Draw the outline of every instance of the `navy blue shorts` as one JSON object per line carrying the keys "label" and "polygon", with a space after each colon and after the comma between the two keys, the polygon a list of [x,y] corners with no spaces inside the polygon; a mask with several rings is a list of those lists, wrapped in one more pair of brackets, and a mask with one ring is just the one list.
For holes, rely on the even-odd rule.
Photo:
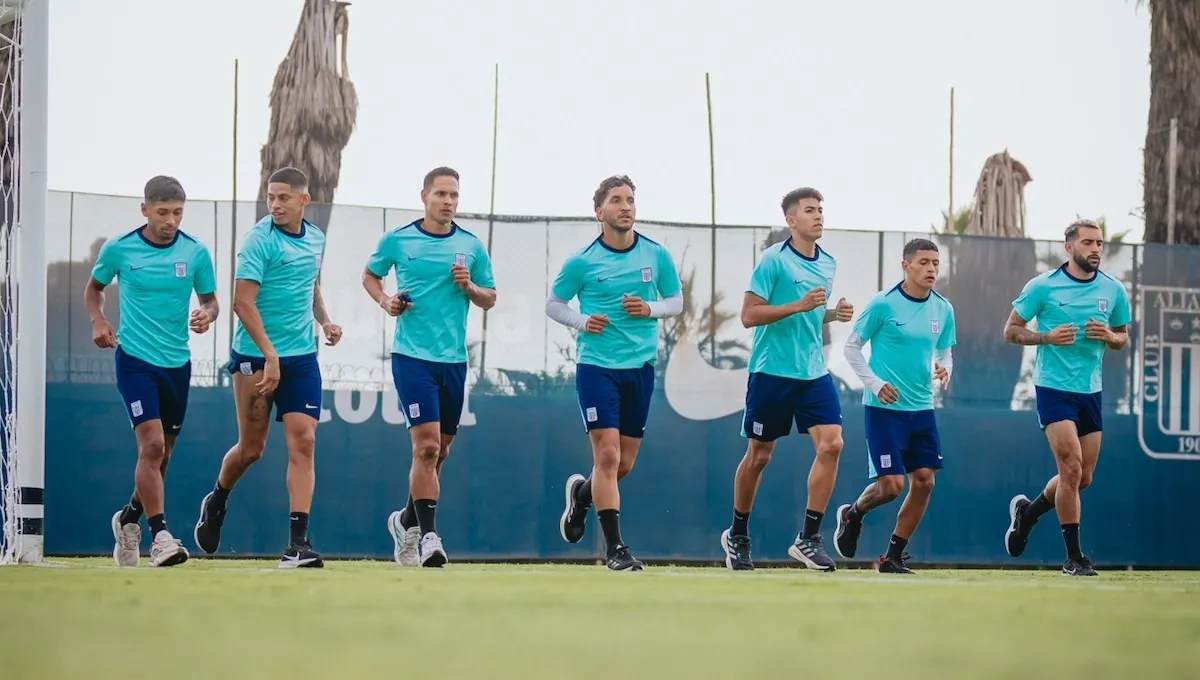
{"label": "navy blue shorts", "polygon": [[1056,422],[1069,420],[1075,423],[1079,437],[1102,431],[1101,392],[1091,393],[1075,393],[1035,385],[1037,413],[1040,427],[1044,430],[1047,426]]}
{"label": "navy blue shorts", "polygon": [[[280,357],[280,380],[272,397],[276,412],[276,421],[281,421],[286,413],[302,413],[319,420],[321,415],[322,397],[322,378],[316,352],[304,355]],[[226,368],[231,374],[240,373],[245,376],[252,376],[255,372],[263,370],[265,363],[265,358],[242,355],[236,352],[231,352],[231,358]]]}
{"label": "navy blue shorts", "polygon": [[118,345],[115,357],[116,383],[132,426],[136,427],[144,422],[161,419],[164,435],[175,435],[179,433],[185,418],[188,399],[192,366],[190,360],[180,367],[170,368],[160,367],[128,354]]}
{"label": "navy blue shorts", "polygon": [[465,400],[466,362],[456,363],[434,362],[392,353],[392,372],[401,410],[409,427],[430,422],[439,422],[441,434],[452,436],[457,433]]}
{"label": "navy blue shorts", "polygon": [[589,364],[577,364],[576,385],[580,410],[583,417],[586,431],[590,432],[597,429],[616,428],[622,436],[641,439],[644,435],[655,384],[655,367],[648,362],[639,368],[611,369]]}
{"label": "navy blue shorts", "polygon": [[750,373],[748,381],[745,409],[742,426],[742,436],[761,441],[769,442],[790,434],[793,421],[798,432],[807,432],[811,427],[819,425],[842,425],[842,416],[840,398],[831,376],[827,374],[812,380],[802,380],[761,373]]}
{"label": "navy blue shorts", "polygon": [[869,479],[875,479],[881,476],[908,474],[920,469],[940,470],[944,467],[934,410],[906,411],[870,406],[865,406],[865,427],[868,451]]}

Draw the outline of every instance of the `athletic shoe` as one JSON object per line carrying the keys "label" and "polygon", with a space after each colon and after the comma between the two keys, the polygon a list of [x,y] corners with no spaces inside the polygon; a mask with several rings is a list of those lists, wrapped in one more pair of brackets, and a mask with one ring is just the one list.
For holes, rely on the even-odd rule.
{"label": "athletic shoe", "polygon": [[314,550],[307,538],[300,541],[293,541],[285,550],[278,565],[280,569],[311,568],[323,568],[324,564],[322,556]]}
{"label": "athletic shoe", "polygon": [[585,483],[586,478],[578,474],[573,474],[567,480],[565,486],[565,507],[560,519],[560,534],[567,543],[579,543],[585,535],[588,512],[590,505],[584,506],[579,503],[576,496],[578,489]]}
{"label": "athletic shoe", "polygon": [[1063,575],[1068,576],[1097,576],[1097,572],[1094,570],[1092,561],[1085,555],[1077,559],[1068,559],[1064,564],[1062,570]]}
{"label": "athletic shoe", "polygon": [[1024,494],[1018,494],[1011,499],[1009,511],[1010,515],[1010,524],[1005,535],[1005,549],[1010,556],[1015,558],[1020,556],[1025,550],[1029,534],[1036,521],[1024,518],[1024,511],[1032,503]]}
{"label": "athletic shoe", "polygon": [[912,557],[908,554],[904,552],[901,556],[897,557],[880,556],[877,568],[880,573],[903,574],[910,574],[915,573],[907,566],[906,561]]}
{"label": "athletic shoe", "polygon": [[440,537],[436,533],[430,532],[422,537],[420,541],[420,566],[424,567],[437,568],[442,567],[448,562],[448,558],[442,544]]}
{"label": "athletic shoe", "polygon": [[226,514],[227,508],[218,509],[210,507],[214,493],[210,491],[202,500],[200,508],[199,518],[194,530],[194,538],[196,545],[207,554],[212,554],[218,551],[221,538],[221,533]]}
{"label": "athletic shoe", "polygon": [[721,544],[726,556],[725,561],[727,568],[734,570],[753,570],[754,566],[751,557],[751,541],[749,537],[744,535],[731,535],[731,529],[726,529],[721,535]]}
{"label": "athletic shoe", "polygon": [[643,563],[635,558],[628,547],[622,545],[613,550],[609,551],[607,559],[607,566],[610,571],[643,571],[644,567]]}
{"label": "athletic shoe", "polygon": [[112,516],[111,525],[115,543],[113,555],[117,567],[135,567],[139,565],[140,557],[141,526],[137,523],[121,525],[120,520],[123,511],[119,510]]}
{"label": "athletic shoe", "polygon": [[823,546],[823,538],[818,534],[808,538],[798,537],[793,545],[789,547],[788,554],[794,559],[802,563],[808,568],[823,571],[836,571],[836,564],[829,556]]}
{"label": "athletic shoe", "polygon": [[185,563],[190,557],[188,552],[180,540],[175,538],[167,530],[161,530],[155,537],[151,546],[149,564],[154,567],[170,567]]}
{"label": "athletic shoe", "polygon": [[419,526],[414,526],[405,530],[401,521],[403,510],[391,513],[388,522],[389,532],[394,540],[394,561],[401,566],[410,567],[418,566],[420,558],[419,547],[421,537]]}
{"label": "athletic shoe", "polygon": [[849,560],[855,556],[862,526],[862,520],[852,520],[849,515],[851,504],[844,504],[838,508],[836,515],[837,524],[835,534],[835,547],[840,556]]}

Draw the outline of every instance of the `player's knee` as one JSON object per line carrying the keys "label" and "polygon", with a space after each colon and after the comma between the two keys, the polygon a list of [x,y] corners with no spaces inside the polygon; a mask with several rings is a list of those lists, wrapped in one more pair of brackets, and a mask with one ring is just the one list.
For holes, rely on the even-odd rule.
{"label": "player's knee", "polygon": [[246,464],[253,464],[260,460],[263,456],[265,449],[265,441],[256,441],[240,442],[239,447],[241,457]]}
{"label": "player's knee", "polygon": [[597,469],[616,474],[620,466],[621,460],[620,451],[618,446],[612,446],[605,444],[601,444],[595,448],[594,457],[594,464]]}
{"label": "player's knee", "polygon": [[621,459],[618,464],[617,469],[617,474],[618,480],[622,479],[630,473],[634,466],[634,460]]}
{"label": "player's knee", "polygon": [[888,475],[877,478],[876,483],[880,496],[887,502],[894,500],[900,496],[903,491],[904,485],[904,477],[901,475]]}
{"label": "player's knee", "polygon": [[910,483],[911,492],[918,495],[927,496],[931,494],[935,485],[935,476],[932,470],[922,469],[913,474]]}
{"label": "player's knee", "polygon": [[1084,470],[1081,473],[1078,485],[1079,492],[1087,489],[1092,484],[1093,476],[1091,471]]}
{"label": "player's knee", "polygon": [[766,446],[756,442],[752,442],[747,451],[745,458],[747,464],[751,470],[760,473],[767,467],[772,457],[774,446]]}
{"label": "player's knee", "polygon": [[138,449],[139,457],[155,464],[161,465],[164,461],[166,457],[166,450],[165,441],[162,436],[149,436],[140,441]]}
{"label": "player's knee", "polygon": [[436,466],[441,452],[441,445],[434,439],[418,439],[413,446],[413,451],[414,461],[418,464],[423,466],[432,467]]}
{"label": "player's knee", "polygon": [[300,431],[292,432],[288,433],[289,453],[292,456],[312,457],[315,451],[315,432],[310,427]]}
{"label": "player's knee", "polygon": [[437,457],[437,463],[440,464],[444,462],[446,458],[448,458],[450,454],[450,446],[444,444],[439,446]]}
{"label": "player's knee", "polygon": [[843,449],[843,441],[842,436],[838,435],[822,439],[815,448],[817,456],[838,458]]}
{"label": "player's knee", "polygon": [[1069,458],[1065,459],[1060,459],[1058,464],[1059,474],[1059,483],[1060,487],[1064,486],[1069,489],[1073,489],[1078,490],[1081,486],[1082,476],[1082,466],[1079,460]]}

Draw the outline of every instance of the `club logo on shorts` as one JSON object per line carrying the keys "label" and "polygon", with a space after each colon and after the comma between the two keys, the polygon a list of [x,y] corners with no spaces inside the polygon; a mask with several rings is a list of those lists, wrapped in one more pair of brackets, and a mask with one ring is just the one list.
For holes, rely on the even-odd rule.
{"label": "club logo on shorts", "polygon": [[1104,313],[1108,311],[1108,299],[1098,299],[1098,311]]}
{"label": "club logo on shorts", "polygon": [[643,267],[641,271],[642,282],[648,283],[653,280],[653,272],[651,267]]}
{"label": "club logo on shorts", "polygon": [[881,469],[890,469],[892,466],[891,454],[884,454],[880,456],[880,465]]}
{"label": "club logo on shorts", "polygon": [[251,362],[240,362],[239,367],[240,373],[246,376],[252,376],[254,372]]}
{"label": "club logo on shorts", "polygon": [[931,334],[938,334],[939,332],[940,324],[938,320],[935,319],[930,321]]}
{"label": "club logo on shorts", "polygon": [[409,418],[411,419],[420,418],[420,408],[419,403],[413,403],[408,405]]}
{"label": "club logo on shorts", "polygon": [[1196,369],[1200,358],[1200,288],[1167,287],[1146,285],[1141,287],[1142,322],[1139,326],[1140,367],[1142,388],[1134,395],[1138,402],[1138,439],[1144,453],[1153,458],[1200,461],[1200,384],[1200,372]]}
{"label": "club logo on shorts", "polygon": [[455,264],[460,267],[466,267],[467,263],[467,258],[465,253],[455,253]]}
{"label": "club logo on shorts", "polygon": [[585,416],[587,422],[596,422],[598,419],[598,413],[596,407],[589,407],[586,409]]}
{"label": "club logo on shorts", "polygon": [[131,412],[134,417],[139,417],[144,414],[143,406],[140,400],[137,400],[130,403],[130,408]]}
{"label": "club logo on shorts", "polygon": [[185,278],[187,275],[187,262],[178,262],[174,264],[175,270],[175,276],[178,278]]}
{"label": "club logo on shorts", "polygon": [[752,422],[752,431],[754,435],[758,436],[762,436],[764,429],[762,423],[758,422]]}

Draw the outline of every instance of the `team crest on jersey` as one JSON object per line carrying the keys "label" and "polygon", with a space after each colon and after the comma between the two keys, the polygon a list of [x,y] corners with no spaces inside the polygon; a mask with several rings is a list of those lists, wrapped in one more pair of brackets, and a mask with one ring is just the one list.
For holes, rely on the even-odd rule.
{"label": "team crest on jersey", "polygon": [[178,278],[185,278],[187,275],[187,262],[176,262],[175,265],[175,276]]}
{"label": "team crest on jersey", "polygon": [[1144,453],[1152,458],[1200,461],[1200,390],[1196,384],[1200,376],[1195,364],[1200,358],[1200,288],[1147,286],[1141,287],[1142,321],[1139,325],[1139,338],[1141,388],[1135,395],[1138,418],[1138,439]]}
{"label": "team crest on jersey", "polygon": [[641,276],[643,282],[648,283],[653,280],[653,272],[651,267],[645,267],[641,269]]}
{"label": "team crest on jersey", "polygon": [[1098,311],[1105,314],[1108,310],[1108,299],[1098,299]]}
{"label": "team crest on jersey", "polygon": [[940,325],[938,320],[935,319],[930,321],[931,334],[935,334],[939,333]]}
{"label": "team crest on jersey", "polygon": [[467,257],[465,253],[455,253],[455,262],[456,266],[463,267],[467,267]]}

